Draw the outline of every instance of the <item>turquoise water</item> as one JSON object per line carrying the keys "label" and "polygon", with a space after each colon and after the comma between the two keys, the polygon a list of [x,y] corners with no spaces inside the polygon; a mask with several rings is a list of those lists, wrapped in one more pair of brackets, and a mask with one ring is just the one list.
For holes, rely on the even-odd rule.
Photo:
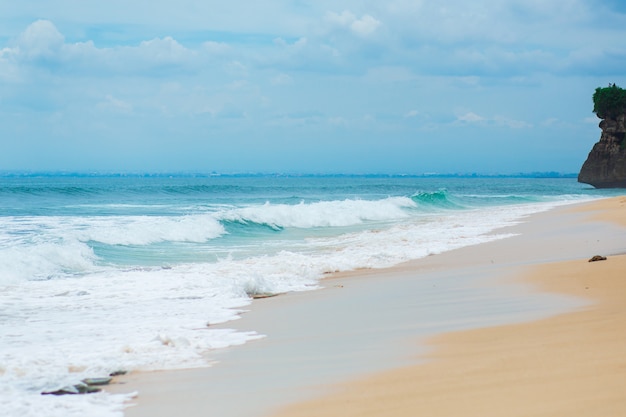
{"label": "turquoise water", "polygon": [[117,415],[121,399],[113,396],[76,398],[41,396],[40,392],[121,369],[167,369],[208,365],[206,351],[244,343],[263,335],[212,329],[207,325],[233,320],[254,294],[314,290],[324,273],[361,268],[381,268],[452,249],[508,237],[493,230],[521,221],[525,216],[560,205],[620,194],[613,190],[597,190],[569,179],[499,178],[323,177],[246,176],[30,176],[8,175],[0,177],[0,389],[8,400],[0,403],[0,415]]}

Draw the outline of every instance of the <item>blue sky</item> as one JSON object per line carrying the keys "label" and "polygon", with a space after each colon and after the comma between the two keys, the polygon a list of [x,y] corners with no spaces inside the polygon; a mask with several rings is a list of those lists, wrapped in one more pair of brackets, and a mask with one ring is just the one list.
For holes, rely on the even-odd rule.
{"label": "blue sky", "polygon": [[147,171],[359,173],[507,173],[541,171],[577,172],[600,134],[590,98],[595,88],[612,82],[626,88],[626,5],[622,0],[472,0],[306,1],[302,0],[230,1],[139,1],[31,0],[0,4],[0,170]]}

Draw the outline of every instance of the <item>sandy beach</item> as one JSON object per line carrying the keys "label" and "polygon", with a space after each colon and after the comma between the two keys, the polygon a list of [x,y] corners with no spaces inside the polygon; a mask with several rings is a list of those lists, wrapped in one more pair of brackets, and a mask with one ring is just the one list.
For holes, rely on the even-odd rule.
{"label": "sandy beach", "polygon": [[[284,409],[276,416],[413,416],[417,415],[440,416],[611,416],[626,415],[626,357],[626,335],[623,331],[626,325],[626,255],[617,255],[600,262],[589,262],[585,259],[526,267],[520,277],[543,291],[563,293],[592,299],[594,304],[578,311],[529,323],[480,329],[438,336],[430,341],[433,350],[428,363],[401,369],[342,385],[331,395]],[[583,206],[595,219],[626,225],[626,199],[618,198]]]}
{"label": "sandy beach", "polygon": [[[529,217],[527,222],[507,229],[518,236],[429,257],[387,270],[355,272],[327,279],[322,290],[256,301],[240,321],[223,326],[244,330],[255,329],[267,338],[211,354],[216,363],[212,368],[148,373],[132,373],[110,388],[115,392],[139,391],[134,406],[126,410],[127,417],[160,416],[392,416],[611,416],[626,415],[626,334],[622,330],[626,324],[626,255],[626,198],[618,197],[588,204],[564,207]],[[606,261],[587,262],[594,255],[605,255]],[[454,311],[453,316],[436,316],[434,311]]]}

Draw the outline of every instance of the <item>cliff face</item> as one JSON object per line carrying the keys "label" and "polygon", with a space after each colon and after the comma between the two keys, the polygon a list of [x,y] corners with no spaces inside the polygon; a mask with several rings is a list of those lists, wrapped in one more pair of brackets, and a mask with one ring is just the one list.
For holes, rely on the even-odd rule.
{"label": "cliff face", "polygon": [[600,139],[594,146],[590,152],[587,159],[584,163],[578,176],[578,181],[582,183],[586,183],[598,188],[626,188],[626,112],[612,117],[608,116],[600,122],[599,126],[602,131]]}

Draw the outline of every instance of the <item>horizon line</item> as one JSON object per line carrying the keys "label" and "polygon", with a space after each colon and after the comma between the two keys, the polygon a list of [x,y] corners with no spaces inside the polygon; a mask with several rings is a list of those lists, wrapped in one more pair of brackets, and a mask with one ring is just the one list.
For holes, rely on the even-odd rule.
{"label": "horizon line", "polygon": [[395,173],[382,173],[378,172],[364,173],[351,172],[337,173],[291,172],[248,172],[184,171],[142,171],[136,170],[132,171],[116,170],[89,171],[84,170],[0,170],[0,177],[126,177],[153,177],[157,178],[170,177],[196,177],[200,178],[219,177],[348,177],[397,178],[401,177],[412,178],[444,178],[448,177],[473,178],[576,178],[579,173],[551,171],[538,171],[507,173],[454,172]]}

